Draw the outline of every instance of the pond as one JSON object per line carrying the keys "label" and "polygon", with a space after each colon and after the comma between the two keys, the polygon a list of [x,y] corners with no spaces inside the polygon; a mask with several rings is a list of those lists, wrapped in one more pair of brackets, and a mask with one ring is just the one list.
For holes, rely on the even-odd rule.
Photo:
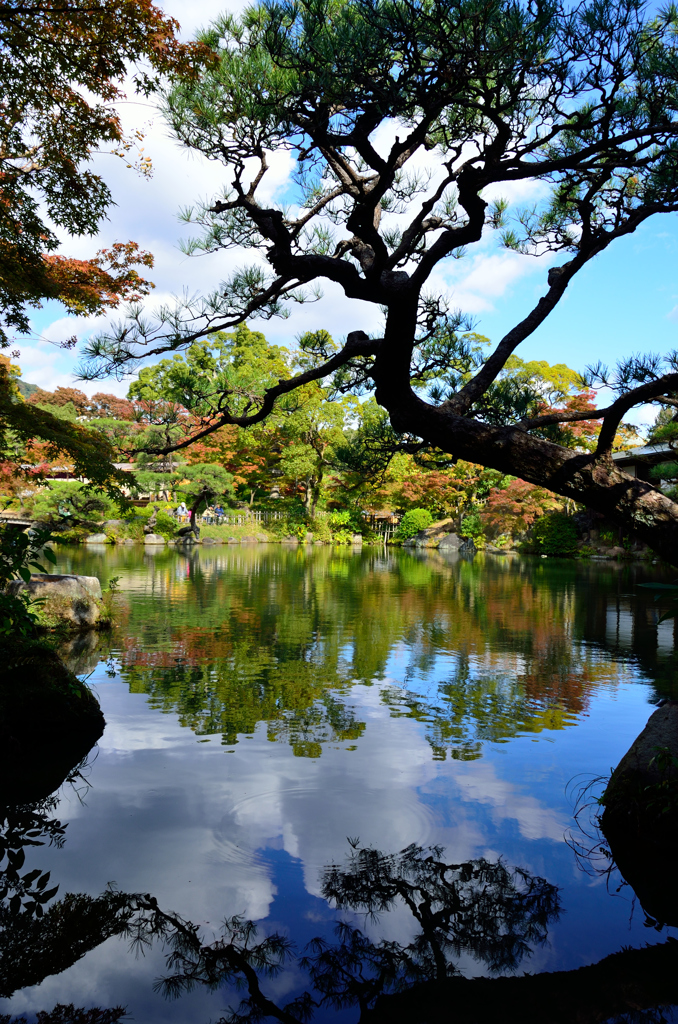
{"label": "pond", "polygon": [[[477,555],[474,559],[378,549],[244,545],[171,550],[135,547],[59,549],[59,571],[118,578],[117,624],[111,635],[73,641],[64,654],[95,691],[105,714],[107,729],[85,764],[51,801],[22,812],[24,866],[42,885],[44,916],[3,918],[0,1013],[35,1013],[59,1003],[125,1008],[136,1022],[209,1022],[225,1016],[248,992],[234,987],[250,968],[283,958],[278,973],[259,972],[261,990],[280,1008],[309,991],[314,1022],[358,1021],[360,998],[373,1003],[376,977],[400,987],[457,970],[466,978],[569,970],[594,963],[625,947],[664,942],[676,929],[652,927],[632,891],[596,849],[597,837],[579,832],[573,813],[577,790],[610,772],[675,682],[674,620],[658,623],[661,609],[638,583],[661,577],[657,567]],[[222,952],[241,947],[250,921],[258,927],[248,940],[258,956]],[[288,1019],[303,1018],[299,1003]],[[174,983],[157,985],[177,971]]]}

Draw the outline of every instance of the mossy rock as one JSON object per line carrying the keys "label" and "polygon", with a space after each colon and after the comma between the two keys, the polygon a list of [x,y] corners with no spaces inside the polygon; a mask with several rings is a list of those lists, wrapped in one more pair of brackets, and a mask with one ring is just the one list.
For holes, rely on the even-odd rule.
{"label": "mossy rock", "polygon": [[83,759],[102,734],[105,726],[103,713],[92,691],[72,673],[50,647],[37,644],[5,646],[0,651],[4,667],[0,681],[0,799],[27,802],[38,799],[57,788],[70,769]]}
{"label": "mossy rock", "polygon": [[36,601],[37,618],[40,625],[49,628],[64,626],[77,629],[92,628],[102,624],[101,620],[106,618],[100,582],[97,577],[67,574],[32,573],[29,581],[13,580],[7,585],[7,593],[18,597],[25,596]]}

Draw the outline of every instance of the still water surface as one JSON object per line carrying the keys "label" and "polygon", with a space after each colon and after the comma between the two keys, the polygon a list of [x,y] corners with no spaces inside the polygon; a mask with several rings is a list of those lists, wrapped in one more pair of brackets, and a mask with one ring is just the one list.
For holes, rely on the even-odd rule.
{"label": "still water surface", "polygon": [[[378,914],[365,916],[366,901],[338,898],[336,889],[356,882],[356,849],[380,850],[388,870],[402,873],[402,860],[388,858],[415,843],[414,860],[468,866],[462,887],[476,917],[455,919],[445,957],[467,976],[564,970],[591,964],[622,947],[662,941],[673,929],[650,930],[632,891],[577,860],[571,846],[574,792],[580,782],[608,773],[643,727],[654,703],[675,693],[674,622],[658,623],[658,605],[637,583],[660,576],[654,568],[477,556],[472,562],[404,552],[316,548],[204,547],[187,553],[131,547],[59,551],[59,571],[120,578],[116,629],[95,648],[75,642],[67,654],[98,695],[108,725],[81,779],[63,787],[54,816],[67,825],[63,843],[26,850],[26,866],[50,872],[59,892],[99,896],[111,882],[123,893],[145,893],[199,927],[204,944],[218,939],[224,919],[237,915],[259,924],[258,940],[277,932],[302,948],[317,935],[338,950],[337,921],[360,929],[372,951],[385,939],[392,949],[413,949],[422,925],[399,897]],[[0,1002],[0,1012],[35,1012],[58,1003],[126,1007],[135,1021],[208,1023],[241,998],[225,985],[212,992],[202,984],[173,1001],[153,988],[169,972],[162,942],[153,940],[142,955],[130,949],[129,937],[102,937],[79,961]],[[294,958],[278,976],[261,983],[280,1006],[310,987],[307,974]],[[356,1021],[358,1009],[317,1008],[314,1021]],[[482,887],[501,893],[488,915],[476,901]],[[541,905],[527,907],[523,897],[531,884],[540,895]],[[500,903],[513,908],[501,923]],[[499,858],[510,872],[497,877]]]}

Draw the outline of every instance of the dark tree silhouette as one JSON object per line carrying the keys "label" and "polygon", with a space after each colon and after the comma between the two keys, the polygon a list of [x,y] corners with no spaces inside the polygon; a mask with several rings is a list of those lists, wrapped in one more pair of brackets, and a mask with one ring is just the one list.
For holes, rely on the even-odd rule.
{"label": "dark tree silhouette", "polygon": [[[311,381],[330,378],[339,391],[372,392],[390,415],[393,447],[429,446],[549,488],[603,513],[639,535],[671,561],[678,549],[678,505],[652,486],[615,469],[611,448],[621,419],[635,406],[667,400],[678,390],[678,356],[633,356],[611,371],[596,365],[587,376],[589,385],[611,387],[614,399],[603,410],[530,411],[503,376],[510,356],[554,311],[572,280],[613,243],[635,232],[651,215],[678,212],[678,14],[673,6],[649,14],[640,0],[586,0],[573,6],[558,0],[435,0],[415,5],[408,0],[351,0],[338,6],[330,0],[269,0],[237,17],[224,16],[200,37],[220,56],[194,80],[180,81],[166,96],[166,114],[180,143],[226,165],[224,192],[185,214],[204,230],[188,252],[216,252],[238,246],[254,250],[258,259],[232,273],[211,295],[163,306],[154,320],[135,307],[129,318],[89,344],[84,375],[94,378],[131,369],[139,359],[166,354],[254,317],[287,316],[289,303],[317,298],[322,280],[338,287],[348,299],[372,304],[384,311],[383,333],[377,338],[355,330],[338,349],[324,330],[304,337],[304,372],[271,385],[243,387],[237,376],[217,392],[193,435],[165,449],[183,447],[228,423],[244,426],[264,420],[278,398]],[[544,273],[544,293],[488,354],[476,351],[468,336],[473,325],[440,291],[433,276],[496,230],[503,245],[528,257],[549,254],[558,262]],[[299,205],[275,205],[266,193],[270,151],[293,159]],[[560,443],[569,424],[593,419],[602,423],[596,452],[580,454]],[[501,191],[531,180],[544,185],[544,197],[533,208],[511,211]],[[427,152],[431,173],[421,170]]]}
{"label": "dark tree silhouette", "polygon": [[[200,984],[215,989],[226,983],[245,982],[249,995],[225,1020],[232,1024],[258,1021],[268,1016],[289,1024],[302,1024],[319,1008],[357,1006],[364,1020],[380,994],[402,990],[417,982],[442,980],[458,972],[453,959],[466,952],[495,971],[514,969],[533,948],[546,942],[548,923],[557,918],[560,910],[557,887],[520,869],[509,870],[501,861],[491,863],[483,859],[456,864],[445,864],[440,847],[425,848],[413,845],[393,856],[355,845],[345,867],[333,865],[324,870],[322,895],[337,907],[374,917],[404,903],[420,928],[410,944],[372,940],[358,928],[344,921],[338,924],[334,943],[315,938],[300,957],[290,940],[276,933],[257,942],[254,924],[236,917],[227,922],[223,939],[203,947],[195,930],[189,932],[182,921],[173,932],[172,918],[166,918],[169,942],[179,941],[168,961],[174,971],[161,982],[166,995],[176,996]],[[313,987],[282,1008],[263,994],[259,977],[278,974],[288,960],[296,960],[308,974]]]}

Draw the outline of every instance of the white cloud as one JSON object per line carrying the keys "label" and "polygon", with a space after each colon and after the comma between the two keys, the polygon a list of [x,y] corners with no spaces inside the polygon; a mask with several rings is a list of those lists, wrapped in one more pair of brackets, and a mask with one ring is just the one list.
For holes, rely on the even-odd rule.
{"label": "white cloud", "polygon": [[[133,240],[153,254],[155,263],[152,270],[140,270],[157,285],[145,304],[149,317],[161,302],[172,302],[175,295],[209,293],[238,266],[257,258],[244,249],[187,258],[180,250],[178,241],[199,233],[199,229],[180,223],[178,216],[180,208],[217,195],[229,181],[229,171],[222,165],[184,148],[171,138],[159,112],[153,104],[134,97],[130,87],[130,99],[121,103],[119,108],[125,131],[129,136],[138,129],[144,132],[144,155],[151,158],[154,171],[150,179],[138,175],[117,158],[101,153],[92,166],[108,182],[115,204],[95,237],[67,238],[60,251],[76,258],[89,258],[98,250],[118,241]],[[75,384],[89,394],[99,389],[125,395],[129,382],[107,381],[81,384],[74,381],[73,371],[79,357],[77,350],[68,352],[56,348],[50,354],[45,341],[58,344],[75,334],[82,340],[123,314],[122,309],[97,318],[65,316],[61,307],[50,304],[33,318],[31,340],[17,338],[24,379],[50,389]],[[288,187],[293,166],[292,155],[282,151],[269,156],[270,167],[261,186],[263,200],[277,201]]]}
{"label": "white cloud", "polygon": [[169,16],[175,18],[181,26],[180,35],[182,39],[192,39],[199,28],[204,27],[224,12],[239,13],[247,6],[246,2],[235,2],[235,0],[200,0],[200,3],[188,4],[183,0],[165,0],[159,4]]}
{"label": "white cloud", "polygon": [[530,840],[549,839],[556,842],[561,842],[570,818],[560,817],[552,810],[544,807],[536,798],[520,792],[512,783],[498,777],[494,766],[488,762],[480,760],[463,766],[459,773],[458,783],[460,787],[461,799],[465,802],[485,803],[491,805],[493,817],[496,822],[512,819],[517,822],[521,835]]}
{"label": "white cloud", "polygon": [[[179,209],[216,196],[229,182],[228,168],[176,143],[154,102],[135,95],[130,84],[127,99],[118,105],[126,133],[144,132],[144,155],[151,158],[154,171],[150,181],[126,167],[124,161],[103,153],[95,159],[94,168],[108,182],[115,204],[96,237],[68,238],[62,250],[77,258],[87,258],[100,248],[131,239],[154,254],[155,267],[147,274],[157,286],[145,304],[149,314],[163,301],[171,301],[173,295],[210,293],[238,266],[258,258],[253,253],[240,249],[189,258],[182,254],[177,243],[200,231],[178,221]],[[494,233],[481,243],[481,250],[468,264],[447,260],[431,277],[430,288],[452,292],[453,304],[472,314],[492,312],[495,303],[536,270],[535,262],[509,253],[496,254]],[[320,302],[299,307],[292,305],[290,320],[253,321],[272,341],[289,345],[302,331],[326,327],[339,339],[354,329],[377,333],[382,316],[377,306],[346,298],[338,286],[322,281],[324,296]],[[39,355],[47,350],[43,344],[18,340],[25,380],[50,388],[74,383],[88,394],[104,389],[124,396],[130,381],[75,382],[73,373],[79,353],[55,350],[42,365]],[[61,308],[53,321],[53,306],[34,317],[34,335],[58,342],[76,333],[84,340],[102,325],[106,320],[64,317]],[[269,156],[270,167],[259,191],[265,202],[288,198],[295,159],[290,152],[280,151]],[[174,1],[164,8],[181,22],[184,39],[225,9],[237,12],[245,5],[238,3],[209,2],[192,8]],[[536,200],[544,192],[541,184],[527,181],[485,190],[488,199],[500,194],[518,203]],[[412,171],[433,171],[432,188],[443,173],[442,156],[421,151],[412,160]],[[386,151],[403,127],[389,120],[374,133],[374,145]],[[403,223],[408,217],[388,215],[384,222]],[[123,311],[108,316],[114,321]]]}
{"label": "white cloud", "polygon": [[63,357],[61,352],[45,343],[27,344],[21,340],[15,343],[20,346],[20,355],[18,362],[21,367],[23,379],[35,384],[46,390],[51,390],[59,386],[71,386],[72,382],[71,375],[63,370],[57,363],[63,364]]}
{"label": "white cloud", "polygon": [[430,291],[447,292],[454,307],[470,314],[486,313],[493,310],[497,301],[506,297],[517,286],[527,278],[540,274],[545,281],[549,262],[514,253],[491,251],[489,242],[485,242],[482,249],[475,255],[456,261],[450,260],[436,268],[429,281]]}
{"label": "white cloud", "polygon": [[473,261],[473,268],[459,283],[459,289],[471,293],[480,294],[494,298],[502,296],[508,288],[527,272],[528,274],[534,267],[534,262],[525,257],[512,253],[508,252],[479,257]]}

